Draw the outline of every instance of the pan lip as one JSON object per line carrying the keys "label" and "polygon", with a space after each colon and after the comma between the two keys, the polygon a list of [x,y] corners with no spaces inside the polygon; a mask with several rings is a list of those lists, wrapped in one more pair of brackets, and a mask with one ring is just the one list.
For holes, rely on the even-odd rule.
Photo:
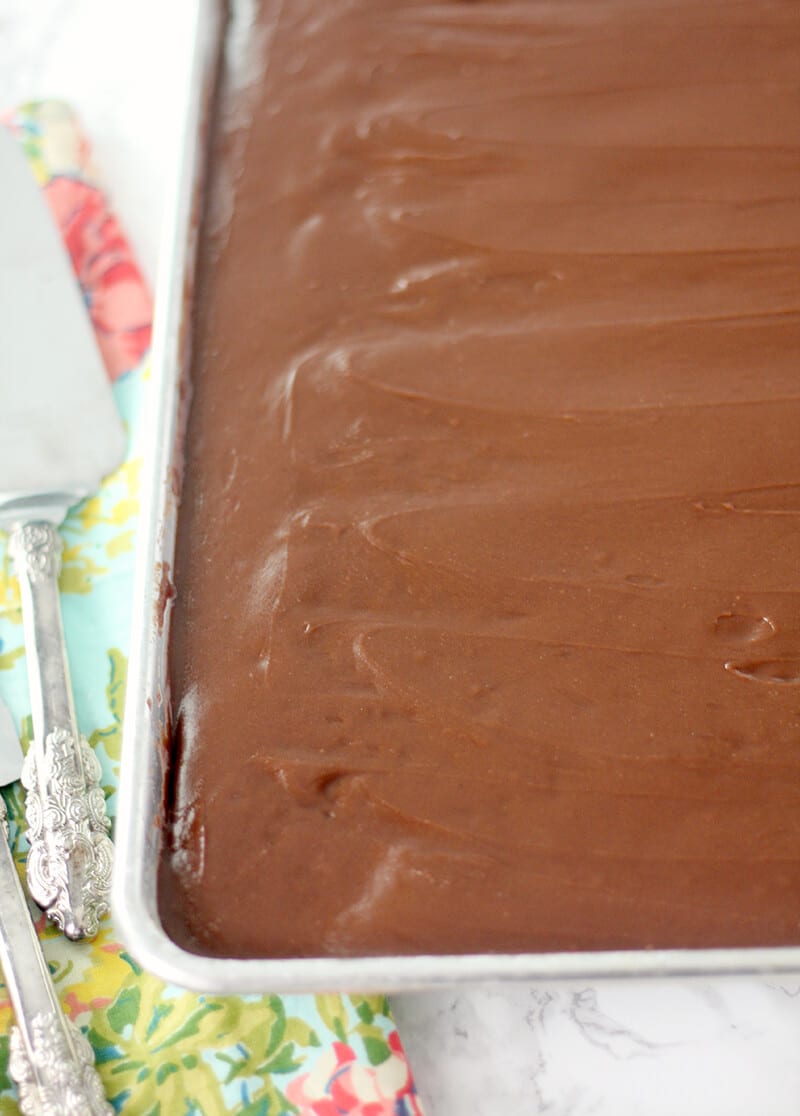
{"label": "pan lip", "polygon": [[152,894],[145,894],[143,875],[135,860],[128,860],[128,869],[114,876],[114,912],[120,932],[137,960],[158,977],[194,991],[219,993],[353,991],[393,993],[470,983],[631,980],[787,975],[800,976],[800,947],[683,949],[557,953],[484,954],[248,959],[212,957],[182,949],[169,938],[159,921]]}

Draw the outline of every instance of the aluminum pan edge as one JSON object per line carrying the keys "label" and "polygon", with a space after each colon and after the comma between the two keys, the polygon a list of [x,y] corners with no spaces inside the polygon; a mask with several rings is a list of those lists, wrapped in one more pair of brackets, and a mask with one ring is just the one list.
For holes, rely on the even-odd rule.
{"label": "aluminum pan edge", "polygon": [[112,908],[118,932],[129,950],[144,967],[166,981],[197,991],[221,993],[351,991],[396,992],[469,982],[587,980],[680,977],[721,977],[763,974],[800,975],[800,947],[743,949],[632,951],[581,953],[239,960],[211,958],[181,950],[164,932],[158,915],[156,892],[164,760],[162,743],[167,727],[166,634],[159,589],[173,559],[176,507],[173,477],[182,418],[181,375],[187,356],[189,300],[194,263],[196,186],[204,154],[204,128],[222,21],[218,0],[196,0],[189,42],[186,77],[178,110],[183,122],[182,142],[168,184],[159,254],[150,387],[142,480],[143,499],[133,598],[142,606],[134,610],[118,801]]}
{"label": "aluminum pan edge", "polygon": [[[156,881],[163,780],[163,741],[167,730],[166,639],[159,613],[160,576],[167,576],[174,549],[176,501],[172,483],[179,426],[181,380],[186,354],[184,344],[195,252],[195,208],[199,199],[198,183],[204,155],[204,124],[207,118],[222,21],[221,3],[216,0],[196,0],[190,7],[185,54],[176,62],[184,67],[176,86],[180,96],[174,108],[178,143],[165,187],[155,290],[155,308],[150,359],[150,381],[144,404],[140,521],[136,548],[133,599],[139,605],[133,609],[117,808],[114,829],[115,852],[111,905],[118,933],[135,955],[150,952],[139,939],[143,927],[160,931],[156,902]],[[152,967],[164,975],[164,965]]]}

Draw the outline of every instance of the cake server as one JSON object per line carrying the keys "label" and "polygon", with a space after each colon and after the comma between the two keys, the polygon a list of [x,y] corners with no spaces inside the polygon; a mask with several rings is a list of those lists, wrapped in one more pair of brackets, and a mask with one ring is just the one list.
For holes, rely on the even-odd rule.
{"label": "cake server", "polygon": [[71,690],[57,585],[62,545],[57,528],[71,505],[94,491],[123,458],[124,435],[83,300],[56,226],[21,148],[11,135],[0,127],[0,528],[9,531],[9,547],[20,586],[34,737],[21,778],[27,791],[28,886],[34,900],[71,940],[94,935],[109,901],[112,852],[98,762],[78,729]]}
{"label": "cake server", "polygon": [[[103,1088],[95,1068],[92,1047],[82,1033],[63,1013],[34,927],[8,842],[8,825],[5,804],[0,796],[0,936],[0,962],[16,1019],[10,1038],[9,1073],[18,1088],[20,1112],[27,1116],[111,1116],[113,1110],[104,1098]],[[23,765],[23,756],[10,713],[0,700],[0,787],[20,778]]]}

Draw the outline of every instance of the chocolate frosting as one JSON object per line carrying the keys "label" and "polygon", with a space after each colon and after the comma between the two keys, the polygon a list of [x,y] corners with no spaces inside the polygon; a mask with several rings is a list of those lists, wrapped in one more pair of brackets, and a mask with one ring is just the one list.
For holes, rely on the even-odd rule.
{"label": "chocolate frosting", "polygon": [[266,66],[257,86],[223,85],[195,315],[194,389],[179,536],[170,674],[177,721],[159,899],[166,928],[183,946],[216,955],[246,957],[800,944],[800,396],[797,361],[800,222],[800,7],[795,0],[473,0],[289,0],[262,6],[257,31]]}

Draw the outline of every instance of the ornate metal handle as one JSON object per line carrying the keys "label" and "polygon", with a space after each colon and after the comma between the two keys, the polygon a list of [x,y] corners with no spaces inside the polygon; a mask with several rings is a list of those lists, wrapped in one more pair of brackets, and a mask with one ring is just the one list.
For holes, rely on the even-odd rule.
{"label": "ornate metal handle", "polygon": [[0,798],[0,823],[4,832],[0,836],[0,960],[17,1021],[10,1036],[9,1074],[18,1087],[20,1111],[26,1116],[112,1116],[114,1110],[105,1100],[102,1085],[94,1065],[92,1048],[81,1032],[62,1012],[36,934],[7,840],[8,833],[5,806]]}
{"label": "ornate metal handle", "polygon": [[79,735],[72,697],[60,609],[57,580],[60,567],[61,541],[56,528],[49,522],[31,522],[13,528],[8,542],[20,584],[34,734],[21,779],[26,789],[27,838],[30,848],[26,867],[30,895],[67,937],[74,940],[96,935],[100,918],[108,910],[113,848],[110,840],[99,764],[85,739]]}

